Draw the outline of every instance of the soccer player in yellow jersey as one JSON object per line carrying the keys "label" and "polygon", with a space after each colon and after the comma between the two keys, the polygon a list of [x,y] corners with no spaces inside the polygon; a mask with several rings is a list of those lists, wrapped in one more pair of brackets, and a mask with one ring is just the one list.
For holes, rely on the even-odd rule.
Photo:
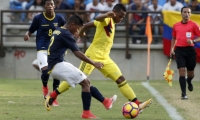
{"label": "soccer player in yellow jersey", "polygon": [[[121,72],[119,68],[113,60],[109,56],[111,48],[112,47],[115,33],[115,24],[121,22],[124,17],[125,17],[126,13],[126,8],[121,4],[116,4],[113,9],[113,10],[104,14],[102,14],[96,17],[94,21],[85,24],[81,30],[79,34],[82,35],[87,29],[92,27],[96,27],[96,32],[93,41],[87,50],[85,54],[87,56],[91,59],[95,61],[101,62],[105,65],[102,69],[98,69],[104,76],[109,78],[116,82],[122,94],[130,101],[132,101],[139,105],[140,110],[141,110],[150,105],[152,101],[152,99],[150,99],[142,103],[138,101],[138,100],[134,92],[125,79]],[[78,68],[86,74],[86,75],[90,75],[94,69],[95,67],[87,63],[82,61],[80,67]]]}
{"label": "soccer player in yellow jersey", "polygon": [[[124,17],[125,17],[126,13],[126,9],[124,5],[122,4],[116,4],[113,9],[113,10],[101,15],[97,16],[94,21],[89,22],[85,24],[79,32],[80,36],[84,35],[85,31],[90,28],[92,27],[96,27],[96,32],[92,43],[87,50],[85,54],[87,56],[91,59],[95,61],[97,61],[102,63],[105,65],[101,69],[97,69],[106,77],[108,77],[114,81],[118,86],[122,94],[130,101],[134,102],[138,105],[140,110],[144,109],[152,103],[152,99],[150,99],[144,102],[139,102],[134,92],[125,79],[122,74],[119,68],[113,60],[109,56],[111,48],[113,44],[114,37],[115,31],[115,24],[121,22]],[[78,68],[86,74],[86,75],[90,75],[94,69],[94,67],[93,66],[82,61],[80,67]],[[90,89],[92,96],[98,100],[103,103],[104,102],[104,98],[97,88],[91,85]],[[62,86],[62,89],[66,88],[67,84],[63,81],[60,86]],[[112,103],[111,106],[109,107],[112,107]]]}

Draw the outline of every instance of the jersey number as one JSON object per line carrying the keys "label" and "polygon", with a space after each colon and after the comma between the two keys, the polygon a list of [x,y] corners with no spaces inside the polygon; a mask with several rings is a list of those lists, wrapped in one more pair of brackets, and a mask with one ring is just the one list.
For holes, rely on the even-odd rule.
{"label": "jersey number", "polygon": [[50,40],[51,41],[49,46],[48,49],[48,55],[50,55],[50,48],[52,45],[54,41],[54,36],[52,36]]}
{"label": "jersey number", "polygon": [[49,29],[48,35],[51,36],[52,36],[52,29]]}

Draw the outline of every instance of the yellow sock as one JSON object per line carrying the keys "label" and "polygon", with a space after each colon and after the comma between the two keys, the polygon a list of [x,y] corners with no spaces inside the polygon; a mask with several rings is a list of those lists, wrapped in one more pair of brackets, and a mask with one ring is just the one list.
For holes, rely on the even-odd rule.
{"label": "yellow sock", "polygon": [[71,86],[65,81],[63,81],[59,86],[57,89],[59,92],[60,93],[62,93],[68,90]]}
{"label": "yellow sock", "polygon": [[122,94],[130,101],[132,101],[135,97],[136,99],[136,96],[134,92],[127,82],[126,79],[125,81],[119,84],[118,85],[119,88]]}

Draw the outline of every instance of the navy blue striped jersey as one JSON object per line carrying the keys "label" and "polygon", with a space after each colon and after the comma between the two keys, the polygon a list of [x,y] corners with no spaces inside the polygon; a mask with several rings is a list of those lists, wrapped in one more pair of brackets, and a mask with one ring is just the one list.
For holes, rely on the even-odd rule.
{"label": "navy blue striped jersey", "polygon": [[47,18],[44,13],[42,13],[40,14],[35,16],[31,25],[29,29],[29,32],[34,33],[36,31],[37,31],[36,38],[36,43],[37,51],[42,50],[47,50],[50,42],[50,39],[52,35],[54,30],[58,27],[64,26],[64,25],[66,22],[64,18],[60,15],[59,14],[55,14],[55,17],[51,19]]}
{"label": "navy blue striped jersey", "polygon": [[48,69],[49,71],[52,70],[53,66],[58,63],[64,61],[65,52],[68,48],[69,49],[73,52],[75,51],[79,51],[79,49],[77,45],[74,37],[68,30],[63,27],[59,28],[58,27],[55,31],[54,29],[53,36],[51,38],[51,42],[48,49]]}

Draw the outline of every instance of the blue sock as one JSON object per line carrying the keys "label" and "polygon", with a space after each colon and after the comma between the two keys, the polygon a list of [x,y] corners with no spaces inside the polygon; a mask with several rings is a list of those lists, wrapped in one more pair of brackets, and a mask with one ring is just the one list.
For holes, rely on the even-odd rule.
{"label": "blue sock", "polygon": [[41,77],[43,86],[46,87],[47,87],[48,79],[49,79],[49,75],[47,70],[43,70],[42,73]]}
{"label": "blue sock", "polygon": [[91,93],[89,92],[83,92],[82,90],[81,98],[82,96],[83,110],[90,110],[91,100]]}
{"label": "blue sock", "polygon": [[57,90],[56,89],[59,85],[60,84],[60,80],[54,79],[53,80],[53,90]]}
{"label": "blue sock", "polygon": [[93,97],[99,101],[102,102],[104,101],[104,97],[103,96],[96,87],[91,86],[90,89],[90,90],[92,97]]}

